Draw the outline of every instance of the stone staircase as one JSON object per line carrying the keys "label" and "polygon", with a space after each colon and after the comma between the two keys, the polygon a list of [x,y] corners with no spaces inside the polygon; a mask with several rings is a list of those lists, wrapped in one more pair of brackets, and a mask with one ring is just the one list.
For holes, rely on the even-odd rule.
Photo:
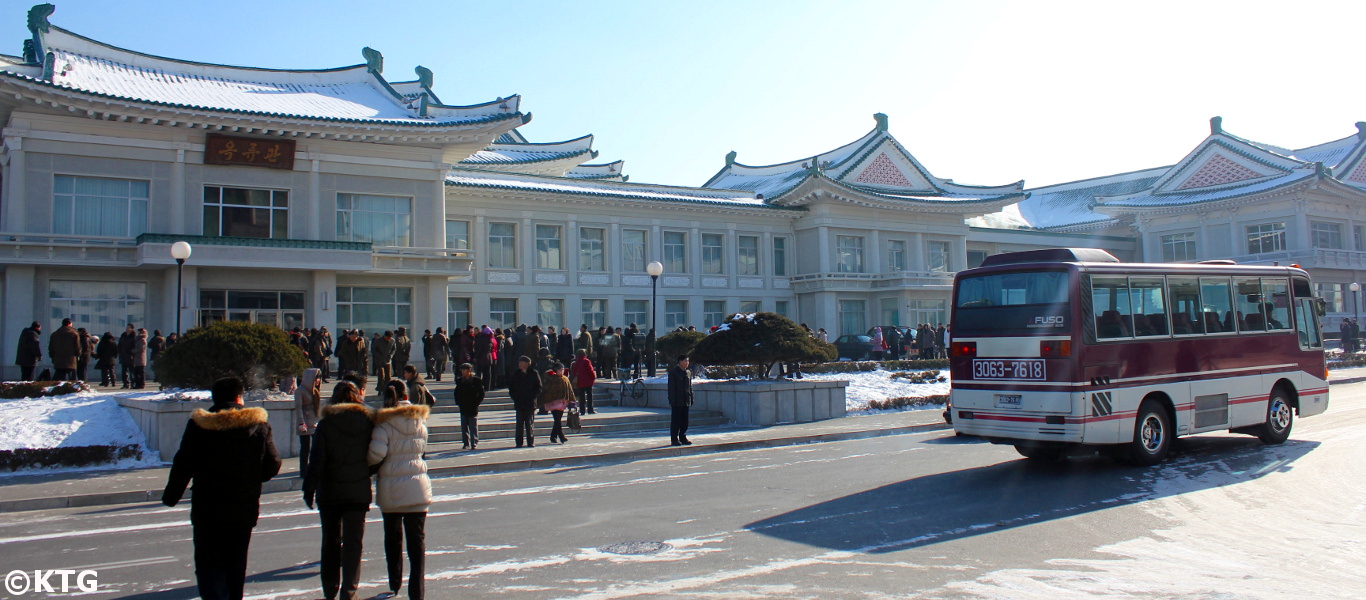
{"label": "stone staircase", "polygon": [[[617,406],[617,400],[609,394],[595,394],[595,414],[581,416],[582,428],[578,433],[566,432],[571,438],[575,436],[632,433],[658,431],[666,437],[670,421],[670,411],[666,409]],[[453,400],[452,384],[448,381],[428,383],[429,389],[438,400],[428,420],[429,445],[434,450],[446,450],[460,447],[461,441],[459,411]],[[478,418],[480,443],[496,440],[511,440],[515,433],[515,414],[511,400],[506,390],[496,390],[487,393]],[[729,420],[718,412],[696,410],[691,412],[690,426],[694,428],[729,424]],[[538,443],[547,443],[553,423],[553,417],[549,415],[537,415],[534,422],[534,435]],[[378,405],[378,397],[372,397],[367,399],[372,406]]]}

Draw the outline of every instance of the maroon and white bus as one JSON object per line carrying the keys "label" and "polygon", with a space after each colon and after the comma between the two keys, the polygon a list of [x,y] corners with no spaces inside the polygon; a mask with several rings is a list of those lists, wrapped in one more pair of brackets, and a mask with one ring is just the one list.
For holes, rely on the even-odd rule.
{"label": "maroon and white bus", "polygon": [[1102,249],[1050,249],[989,256],[981,267],[957,273],[953,291],[951,417],[956,432],[1015,446],[1025,457],[1053,459],[1081,446],[1099,446],[1132,463],[1153,464],[1163,460],[1176,436],[1223,430],[1255,435],[1269,445],[1287,440],[1295,416],[1321,414],[1328,405],[1327,376],[1320,325],[1323,301],[1313,296],[1310,275],[1296,267],[1237,265],[1230,261],[1183,264],[1122,263]]}

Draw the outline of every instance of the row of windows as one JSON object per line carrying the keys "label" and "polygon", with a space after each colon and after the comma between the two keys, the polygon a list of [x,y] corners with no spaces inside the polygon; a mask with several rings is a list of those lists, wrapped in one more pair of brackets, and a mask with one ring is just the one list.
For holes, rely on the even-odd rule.
{"label": "row of windows", "polygon": [[[497,269],[519,269],[516,223],[490,222],[488,226],[487,267]],[[533,228],[535,246],[534,269],[560,270],[565,268],[564,227],[552,224],[535,224]],[[607,229],[598,227],[579,227],[578,235],[577,269],[583,271],[608,271]],[[622,272],[645,272],[647,264],[649,231],[636,229],[622,229],[621,235]],[[687,232],[662,231],[662,262],[667,273],[689,273],[687,255]],[[726,238],[724,234],[705,233],[700,235],[701,251],[701,274],[726,274]],[[757,275],[761,273],[760,236],[740,235],[736,237],[737,275]],[[469,221],[447,221],[447,244],[450,248],[469,249]],[[787,237],[774,237],[772,241],[772,276],[787,276]]]}
{"label": "row of windows", "polygon": [[[519,300],[515,298],[490,298],[487,323],[472,322],[471,302],[470,298],[449,298],[449,327],[453,330],[472,325],[486,325],[496,328],[514,327],[520,324],[536,324],[546,327],[568,327],[576,330],[578,325],[586,323],[592,330],[609,324],[606,299],[582,299],[580,305],[579,320],[567,319],[565,299],[541,298],[534,301],[534,320],[519,317]],[[703,300],[702,324],[689,322],[690,300],[670,299],[663,302],[660,324],[664,331],[687,326],[709,327],[721,324],[730,313],[726,308],[727,302],[723,300]],[[613,323],[614,326],[624,326],[635,323],[643,330],[648,329],[651,319],[649,299],[625,299],[621,322]],[[739,302],[740,313],[758,312],[762,303],[757,300]],[[790,317],[790,302],[785,300],[775,302],[775,312]]]}
{"label": "row of windows", "polygon": [[[836,271],[842,273],[866,273],[864,246],[864,236],[836,236]],[[927,269],[931,272],[948,272],[951,267],[950,255],[951,251],[951,243],[946,241],[926,241],[925,253]],[[906,245],[905,240],[890,240],[887,247],[887,272],[898,272],[907,270]]]}
{"label": "row of windows", "polygon": [[[1247,253],[1254,254],[1285,251],[1288,247],[1286,237],[1287,226],[1283,221],[1246,226],[1245,230]],[[1193,261],[1197,259],[1197,238],[1195,232],[1184,232],[1160,236],[1161,257],[1164,262]],[[1346,249],[1344,241],[1344,224],[1335,222],[1310,221],[1309,237],[1312,248],[1331,249]],[[1353,225],[1354,243],[1353,248],[1359,251],[1366,251],[1366,225]]]}
{"label": "row of windows", "polygon": [[1106,339],[1184,335],[1256,332],[1286,330],[1291,327],[1290,311],[1291,299],[1287,280],[1283,278],[1233,277],[1134,277],[1098,275],[1091,277],[1091,305],[1097,339]]}

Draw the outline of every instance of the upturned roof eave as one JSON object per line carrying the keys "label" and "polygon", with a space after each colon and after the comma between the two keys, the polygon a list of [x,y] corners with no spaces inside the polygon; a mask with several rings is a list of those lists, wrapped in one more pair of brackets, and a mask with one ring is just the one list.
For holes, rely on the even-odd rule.
{"label": "upturned roof eave", "polygon": [[1316,174],[1310,174],[1303,177],[1293,179],[1282,184],[1256,191],[1205,200],[1138,205],[1126,204],[1114,204],[1102,202],[1097,197],[1097,204],[1091,209],[1099,215],[1118,216],[1148,212],[1177,212],[1184,209],[1199,207],[1207,209],[1219,207],[1224,204],[1243,204],[1262,195],[1278,192],[1282,193],[1293,187],[1310,187],[1317,183],[1330,180],[1335,181],[1330,178],[1324,178]]}
{"label": "upturned roof eave", "polygon": [[[472,187],[486,189],[498,189],[512,192],[541,194],[553,196],[559,194],[578,196],[588,196],[631,201],[646,204],[653,202],[669,202],[711,206],[736,210],[765,210],[781,212],[805,212],[805,208],[778,206],[767,203],[728,201],[724,199],[711,199],[663,198],[633,195],[633,190],[625,189],[618,193],[610,193],[588,189],[553,190],[521,188],[493,182],[466,182],[452,181],[448,175],[444,185],[452,187]],[[643,190],[658,190],[663,193],[676,190],[704,193],[713,193],[724,190],[653,184],[633,184],[622,181],[602,180],[587,180],[597,185],[607,185],[611,187],[636,188]],[[556,176],[516,173],[516,177],[572,186],[577,183],[584,183],[583,179]],[[469,168],[463,165],[457,169],[452,169],[452,174],[462,172],[500,176],[511,175],[507,172]]]}

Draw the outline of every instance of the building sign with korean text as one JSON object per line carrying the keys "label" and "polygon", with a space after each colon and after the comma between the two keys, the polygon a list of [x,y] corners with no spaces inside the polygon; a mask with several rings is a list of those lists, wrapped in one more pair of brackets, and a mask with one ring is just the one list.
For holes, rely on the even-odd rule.
{"label": "building sign with korean text", "polygon": [[279,169],[292,169],[295,155],[295,140],[247,138],[214,134],[208,134],[206,142],[204,163],[215,165],[232,165],[255,166]]}

